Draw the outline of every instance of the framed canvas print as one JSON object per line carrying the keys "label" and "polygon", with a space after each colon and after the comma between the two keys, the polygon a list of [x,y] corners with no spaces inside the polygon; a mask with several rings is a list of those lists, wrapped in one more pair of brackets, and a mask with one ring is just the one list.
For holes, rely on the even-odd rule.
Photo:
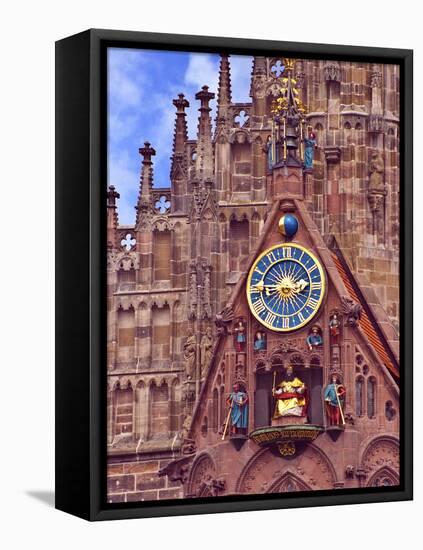
{"label": "framed canvas print", "polygon": [[57,344],[56,373],[56,507],[91,520],[401,500],[412,499],[412,51],[402,50],[94,30],[59,41],[56,48]]}

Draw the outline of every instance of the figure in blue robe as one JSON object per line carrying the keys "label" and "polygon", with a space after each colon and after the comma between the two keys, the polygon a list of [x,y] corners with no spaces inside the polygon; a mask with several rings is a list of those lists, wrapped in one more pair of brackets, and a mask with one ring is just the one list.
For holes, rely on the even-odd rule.
{"label": "figure in blue robe", "polygon": [[314,150],[316,145],[315,135],[314,133],[310,133],[308,138],[304,138],[304,169],[313,169],[314,154]]}
{"label": "figure in blue robe", "polygon": [[235,383],[233,387],[233,392],[228,396],[227,403],[231,408],[231,414],[230,412],[232,432],[234,434],[240,433],[240,430],[245,430],[248,426],[248,412],[249,408],[248,403],[248,394],[240,388],[239,384]]}
{"label": "figure in blue robe", "polygon": [[265,332],[257,331],[255,335],[254,344],[254,350],[257,351],[266,350],[266,336]]}
{"label": "figure in blue robe", "polygon": [[319,327],[313,325],[311,333],[307,336],[307,343],[310,350],[312,352],[313,348],[321,346],[323,343],[323,339],[321,335]]}

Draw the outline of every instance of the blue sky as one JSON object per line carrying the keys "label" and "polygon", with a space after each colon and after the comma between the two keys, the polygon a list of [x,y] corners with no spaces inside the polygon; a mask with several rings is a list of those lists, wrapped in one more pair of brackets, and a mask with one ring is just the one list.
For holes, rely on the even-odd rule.
{"label": "blue sky", "polygon": [[[141,160],[138,149],[148,140],[156,150],[154,161],[154,180],[156,188],[170,186],[169,174],[172,149],[175,109],[171,101],[183,92],[190,103],[187,113],[189,138],[196,139],[199,102],[194,97],[203,85],[207,84],[212,92],[217,93],[218,74],[220,57],[214,54],[210,54],[110,48],[108,52],[108,184],[116,187],[121,197],[119,201],[119,224],[133,224],[135,219],[135,206],[138,194]],[[243,102],[250,101],[249,94],[252,60],[250,56],[230,56],[233,102]],[[211,102],[213,120],[215,116],[216,100]]]}

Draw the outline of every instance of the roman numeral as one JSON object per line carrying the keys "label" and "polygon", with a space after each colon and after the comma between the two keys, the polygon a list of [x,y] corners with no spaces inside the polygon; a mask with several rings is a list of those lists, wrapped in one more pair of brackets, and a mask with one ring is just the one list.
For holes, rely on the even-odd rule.
{"label": "roman numeral", "polygon": [[321,281],[319,282],[312,282],[311,285],[311,290],[321,290],[322,288],[322,283]]}
{"label": "roman numeral", "polygon": [[288,317],[284,317],[283,319],[282,317],[282,328],[289,328],[289,319]]}
{"label": "roman numeral", "polygon": [[268,324],[273,325],[274,322],[277,316],[270,312],[268,312],[267,317],[266,315],[265,322]]}
{"label": "roman numeral", "polygon": [[283,252],[283,257],[286,258],[291,258],[292,254],[292,250],[291,247],[284,247],[282,248]]}
{"label": "roman numeral", "polygon": [[318,268],[317,264],[314,264],[308,272],[310,276],[311,274],[314,270],[318,269]]}
{"label": "roman numeral", "polygon": [[318,305],[318,301],[314,298],[310,297],[307,303],[307,305],[314,309],[316,309]]}
{"label": "roman numeral", "polygon": [[300,312],[299,311],[298,316],[300,320],[300,322],[304,322],[305,320],[305,319],[302,313]]}
{"label": "roman numeral", "polygon": [[271,251],[268,255],[268,259],[273,263],[277,261],[277,259],[274,253],[274,251]]}
{"label": "roman numeral", "polygon": [[259,299],[253,303],[253,307],[255,311],[258,315],[263,312],[266,308],[265,305],[261,299]]}

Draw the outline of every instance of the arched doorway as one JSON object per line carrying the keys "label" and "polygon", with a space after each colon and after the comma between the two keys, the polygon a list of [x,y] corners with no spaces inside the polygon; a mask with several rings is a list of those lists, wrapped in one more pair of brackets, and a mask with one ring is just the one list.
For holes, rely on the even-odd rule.
{"label": "arched doorway", "polygon": [[288,492],[289,488],[297,490],[305,490],[332,489],[337,480],[334,467],[325,453],[314,444],[308,444],[305,450],[293,458],[288,460],[274,454],[270,448],[264,448],[254,454],[243,469],[236,485],[236,492],[243,494],[259,494],[271,492]]}

